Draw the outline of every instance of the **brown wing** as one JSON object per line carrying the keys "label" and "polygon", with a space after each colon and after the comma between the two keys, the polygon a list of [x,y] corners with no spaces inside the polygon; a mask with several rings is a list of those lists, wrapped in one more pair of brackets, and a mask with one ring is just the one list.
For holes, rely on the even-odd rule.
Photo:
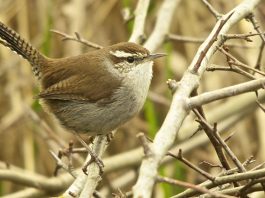
{"label": "brown wing", "polygon": [[[120,87],[121,79],[116,76],[112,74],[105,68],[100,68],[99,64],[89,64],[92,63],[97,63],[102,60],[98,59],[94,52],[91,52],[86,54],[74,57],[67,58],[61,59],[54,59],[50,60],[49,65],[46,69],[45,75],[43,76],[42,83],[42,87],[43,89],[39,95],[39,98],[49,99],[70,100],[77,100],[95,102],[102,103],[106,103],[111,102],[110,100],[114,92]],[[78,62],[80,64],[75,64]]]}

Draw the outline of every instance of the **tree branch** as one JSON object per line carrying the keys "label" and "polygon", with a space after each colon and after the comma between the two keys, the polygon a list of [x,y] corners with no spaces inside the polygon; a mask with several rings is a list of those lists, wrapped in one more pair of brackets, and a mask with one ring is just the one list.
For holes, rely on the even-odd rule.
{"label": "tree branch", "polygon": [[207,104],[211,102],[229,97],[241,94],[248,92],[253,92],[258,90],[259,89],[264,89],[265,83],[265,78],[260,78],[262,79],[253,80],[248,82],[242,83],[228,87],[209,92],[203,93],[197,96],[195,96],[186,100],[186,104],[188,109],[192,109],[199,106]]}
{"label": "tree branch", "polygon": [[137,6],[135,10],[135,22],[132,34],[129,40],[129,42],[142,43],[144,36],[144,30],[147,13],[150,2],[150,0],[139,0],[137,4]]}

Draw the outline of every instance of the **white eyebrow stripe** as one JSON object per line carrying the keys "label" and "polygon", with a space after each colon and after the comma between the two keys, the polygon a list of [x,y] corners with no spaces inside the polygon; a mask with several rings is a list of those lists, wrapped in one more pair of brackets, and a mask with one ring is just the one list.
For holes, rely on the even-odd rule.
{"label": "white eyebrow stripe", "polygon": [[110,51],[110,55],[111,54],[119,58],[128,57],[135,55],[133,54],[122,51],[117,50],[117,51],[112,52],[114,51]]}
{"label": "white eyebrow stripe", "polygon": [[124,58],[133,56],[137,55],[135,56],[142,56],[144,55],[140,53],[134,54],[136,53],[128,53],[123,51],[117,50],[116,51],[112,52],[114,51],[110,51],[110,55],[111,54],[117,57],[118,58]]}

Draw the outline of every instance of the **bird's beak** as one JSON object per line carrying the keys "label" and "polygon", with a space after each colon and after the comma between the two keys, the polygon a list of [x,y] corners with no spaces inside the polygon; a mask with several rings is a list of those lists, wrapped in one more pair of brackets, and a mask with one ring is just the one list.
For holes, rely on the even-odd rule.
{"label": "bird's beak", "polygon": [[166,54],[162,53],[157,53],[155,54],[151,54],[146,57],[146,61],[150,61],[158,58],[166,56]]}

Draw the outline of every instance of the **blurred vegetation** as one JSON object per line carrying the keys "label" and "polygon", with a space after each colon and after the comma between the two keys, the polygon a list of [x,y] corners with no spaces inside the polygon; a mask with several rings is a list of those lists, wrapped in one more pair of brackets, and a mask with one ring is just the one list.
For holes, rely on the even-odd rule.
{"label": "blurred vegetation", "polygon": [[[48,0],[0,0],[0,20],[17,31],[43,53],[50,57],[62,57],[74,55],[93,49],[88,48],[79,43],[70,41],[62,42],[60,37],[48,31],[53,29],[73,35],[77,32],[87,39],[104,46],[128,40],[134,21],[124,22],[122,13],[126,8],[132,15],[137,1],[133,0],[77,0],[60,0],[56,1]],[[31,107],[37,112],[41,119],[45,120],[59,136],[68,142],[72,139],[77,142],[71,133],[66,132],[58,126],[33,98],[38,92],[38,85],[32,74],[28,63],[4,47],[0,46],[0,160],[43,175],[52,176],[56,164],[49,153],[49,149],[44,139],[39,136],[40,125],[31,119],[27,112],[26,107]],[[169,108],[168,104],[150,96],[147,101],[143,110],[139,115],[119,129],[105,156],[120,153],[140,145],[136,137],[137,132],[144,132],[152,139],[161,125]],[[161,97],[166,101],[170,102],[171,95],[166,85],[167,78],[179,80],[192,59],[199,45],[191,43],[172,41],[167,41],[159,51],[168,53],[167,57],[156,62],[154,66],[154,76],[151,87],[150,92]],[[229,131],[237,132],[230,142],[231,147],[241,160],[245,159],[254,154],[258,162],[264,161],[264,114],[256,112],[235,125]],[[205,38],[211,30],[216,20],[199,0],[182,0],[176,11],[171,28],[171,33],[200,38]],[[211,72],[204,74],[199,92],[203,92],[216,89],[247,80],[238,74],[223,72]],[[171,177],[196,183],[202,179],[199,175],[176,162],[165,166],[161,169],[161,173]],[[253,42],[249,43],[242,41],[236,42],[247,47],[235,48],[231,49],[239,59],[250,65],[255,65],[260,44],[259,38],[253,38]],[[214,164],[216,157],[211,145],[205,145],[201,148],[196,150],[185,157],[197,164],[202,161],[207,160]],[[146,27],[146,37],[151,32],[154,25],[158,9],[162,1],[151,1]],[[232,9],[240,0],[213,0],[209,2],[222,14]],[[180,189],[174,189],[170,186],[158,184],[162,187],[157,190],[156,197],[167,197],[176,193]],[[254,31],[250,23],[243,21],[234,27],[231,33],[246,33]],[[0,195],[17,191],[23,187],[0,181]],[[265,5],[263,1],[257,9],[257,17],[262,28],[265,29]],[[222,65],[226,65],[225,57],[217,53],[211,62]],[[205,106],[206,113],[214,108],[218,103]],[[109,181],[120,174],[112,174],[108,176]],[[264,72],[265,62],[264,58],[261,63]],[[130,186],[121,190],[129,190]],[[192,115],[188,120],[193,120]]]}

